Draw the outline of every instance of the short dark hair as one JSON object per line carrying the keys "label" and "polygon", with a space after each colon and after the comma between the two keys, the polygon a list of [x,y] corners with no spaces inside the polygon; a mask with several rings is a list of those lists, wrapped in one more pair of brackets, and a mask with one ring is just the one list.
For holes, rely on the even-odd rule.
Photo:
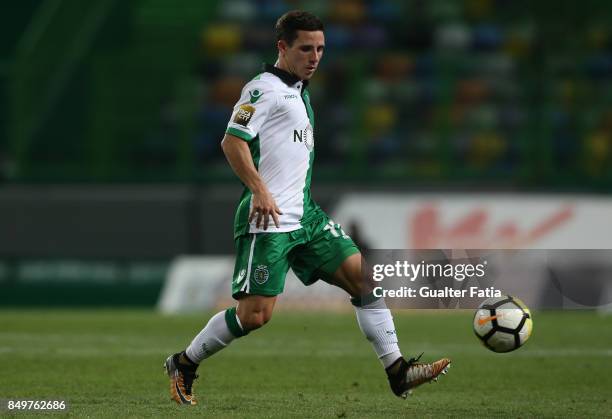
{"label": "short dark hair", "polygon": [[279,18],[276,23],[275,28],[277,40],[284,40],[290,47],[298,36],[297,32],[298,30],[309,31],[323,31],[324,27],[322,21],[316,16],[308,12],[299,10],[294,10],[286,13]]}

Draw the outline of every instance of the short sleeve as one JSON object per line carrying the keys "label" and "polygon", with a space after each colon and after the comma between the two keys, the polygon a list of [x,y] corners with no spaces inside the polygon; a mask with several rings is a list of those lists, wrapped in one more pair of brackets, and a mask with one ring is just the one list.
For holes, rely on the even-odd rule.
{"label": "short sleeve", "polygon": [[255,79],[245,85],[242,91],[240,99],[234,107],[231,118],[226,129],[226,133],[236,136],[248,142],[257,136],[262,126],[273,111],[277,104],[277,100],[275,92],[272,85],[267,82]]}

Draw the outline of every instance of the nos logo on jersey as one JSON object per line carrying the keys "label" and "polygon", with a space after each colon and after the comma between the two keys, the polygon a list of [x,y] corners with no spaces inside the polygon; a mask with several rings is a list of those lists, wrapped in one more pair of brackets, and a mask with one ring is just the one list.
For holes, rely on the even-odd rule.
{"label": "nos logo on jersey", "polygon": [[299,141],[304,144],[310,152],[314,147],[314,136],[312,127],[308,124],[304,129],[300,130],[294,130],[293,135],[293,139],[294,143]]}

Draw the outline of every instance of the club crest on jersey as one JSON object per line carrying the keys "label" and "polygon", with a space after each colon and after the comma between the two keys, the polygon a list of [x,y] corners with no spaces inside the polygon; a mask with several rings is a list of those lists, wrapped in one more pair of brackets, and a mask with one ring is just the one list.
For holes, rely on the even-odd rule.
{"label": "club crest on jersey", "polygon": [[258,265],[254,272],[253,276],[256,283],[261,284],[259,285],[266,283],[269,277],[269,273],[268,268],[266,265]]}
{"label": "club crest on jersey", "polygon": [[314,147],[314,136],[312,127],[308,124],[304,129],[300,130],[294,130],[293,139],[294,143],[299,142],[303,143],[310,152]]}
{"label": "club crest on jersey", "polygon": [[244,104],[239,106],[239,108],[234,117],[233,122],[242,126],[246,127],[250,121],[255,111],[254,107],[248,104]]}

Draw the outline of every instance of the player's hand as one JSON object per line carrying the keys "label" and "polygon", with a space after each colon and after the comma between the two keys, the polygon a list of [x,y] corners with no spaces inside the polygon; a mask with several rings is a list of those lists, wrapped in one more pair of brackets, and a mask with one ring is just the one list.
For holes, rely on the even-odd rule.
{"label": "player's hand", "polygon": [[282,214],[270,192],[266,191],[261,193],[253,194],[252,209],[249,218],[249,224],[257,215],[256,226],[258,229],[261,225],[263,220],[263,229],[267,230],[269,222],[269,217],[271,216],[276,227],[280,228],[279,217]]}

